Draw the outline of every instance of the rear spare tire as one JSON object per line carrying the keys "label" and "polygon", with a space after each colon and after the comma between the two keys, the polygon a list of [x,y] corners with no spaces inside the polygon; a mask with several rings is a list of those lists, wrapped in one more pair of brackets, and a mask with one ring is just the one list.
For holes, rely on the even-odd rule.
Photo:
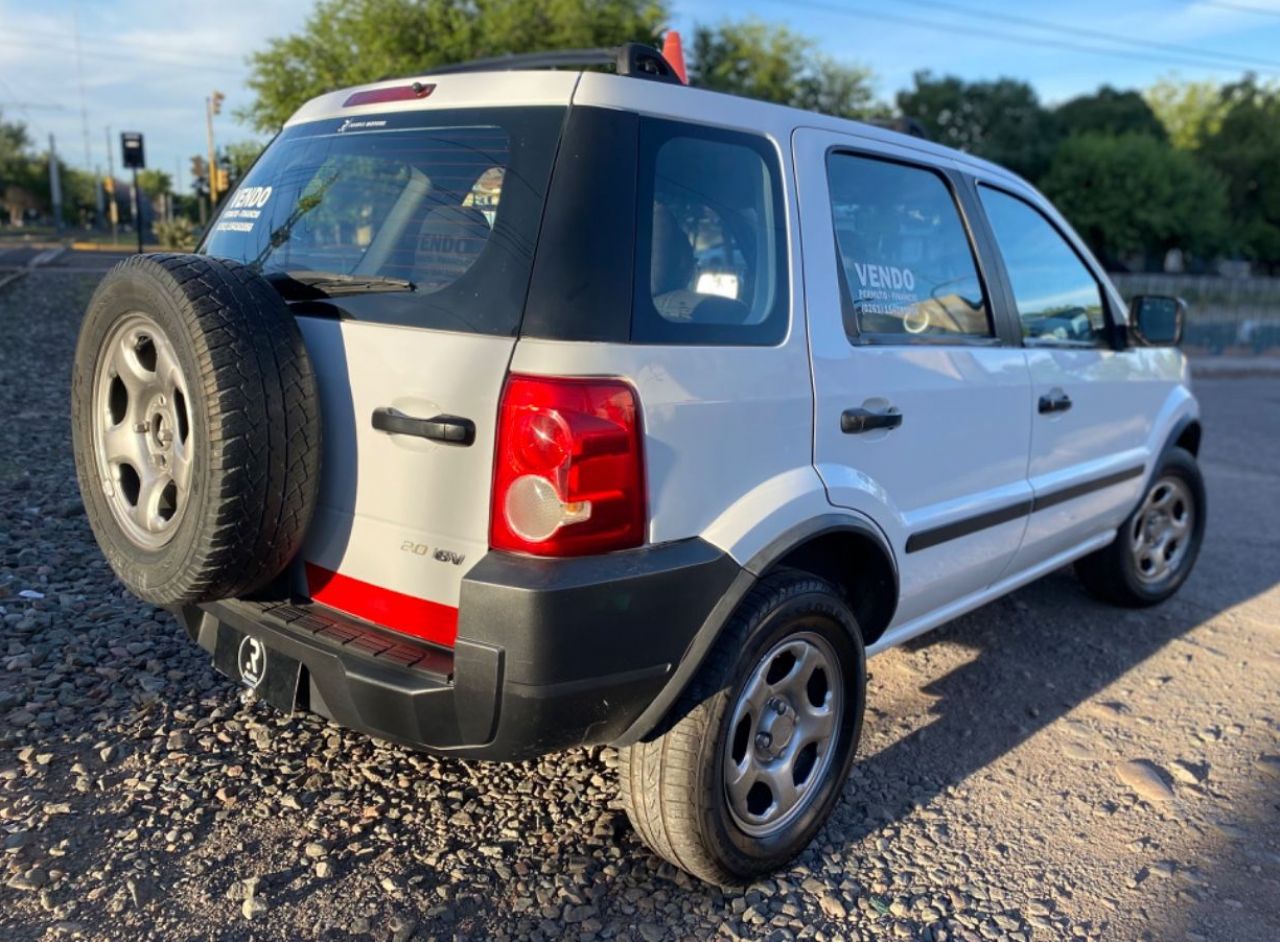
{"label": "rear spare tire", "polygon": [[152,604],[167,606],[239,596],[257,590],[279,575],[299,549],[315,505],[319,479],[321,426],[314,374],[298,328],[284,302],[265,279],[245,265],[195,254],[136,255],[114,266],[97,288],[85,314],[78,339],[72,385],[72,430],[78,481],[90,525],[112,569],[131,591]]}

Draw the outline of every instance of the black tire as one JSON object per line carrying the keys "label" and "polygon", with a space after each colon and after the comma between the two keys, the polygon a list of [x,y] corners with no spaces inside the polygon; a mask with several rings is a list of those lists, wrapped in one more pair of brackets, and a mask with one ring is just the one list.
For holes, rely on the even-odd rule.
{"label": "black tire", "polygon": [[[1118,530],[1116,539],[1109,545],[1077,561],[1075,568],[1078,577],[1089,592],[1101,600],[1115,605],[1134,608],[1155,605],[1170,597],[1179,589],[1194,567],[1202,544],[1207,518],[1207,506],[1204,482],[1195,457],[1183,448],[1174,447],[1169,450],[1144,490],[1142,499]],[[1164,576],[1155,580],[1145,578],[1130,546],[1148,499],[1163,481],[1170,478],[1182,482],[1193,505],[1193,516],[1184,550],[1178,558],[1178,563]]]}
{"label": "black tire", "polygon": [[[269,282],[243,264],[196,255],[160,254],[134,256],[113,267],[95,291],[81,325],[72,380],[72,430],[78,481],[92,530],[111,567],[129,590],[146,601],[165,607],[244,595],[261,588],[278,576],[299,550],[316,502],[320,468],[321,426],[315,378],[296,322]],[[129,425],[141,438],[123,437],[144,466],[165,469],[166,455],[146,453],[181,441],[186,494],[177,520],[170,505],[169,529],[156,535],[137,530],[153,544],[130,536],[127,499],[133,478],[108,456],[104,441],[124,426],[117,414],[133,416],[136,407],[127,390],[116,405],[117,387],[127,389],[119,363],[141,361],[143,347],[147,325],[155,326],[169,365],[175,359],[185,390],[171,395],[166,430],[170,443],[151,444],[162,423]],[[118,336],[124,352],[113,354],[106,346]],[[128,372],[135,385],[143,371]],[[140,317],[145,325],[139,330],[131,327]],[[105,401],[108,419],[97,413]]]}
{"label": "black tire", "polygon": [[[784,570],[762,579],[742,603],[673,712],[674,721],[655,739],[620,749],[620,788],[623,805],[639,837],[657,854],[703,881],[722,886],[735,886],[787,864],[811,842],[840,797],[860,737],[866,686],[865,656],[859,628],[848,606],[831,584],[805,573]],[[826,638],[842,673],[843,703],[829,761],[808,792],[807,804],[797,804],[798,814],[778,833],[756,837],[742,829],[731,808],[725,784],[725,750],[731,747],[732,712],[739,695],[763,659],[781,642],[803,631]]]}

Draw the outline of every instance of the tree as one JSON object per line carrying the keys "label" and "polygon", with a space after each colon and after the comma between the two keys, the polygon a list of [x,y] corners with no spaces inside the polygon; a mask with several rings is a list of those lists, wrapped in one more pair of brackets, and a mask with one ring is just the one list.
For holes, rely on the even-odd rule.
{"label": "tree", "polygon": [[247,83],[257,97],[242,116],[260,131],[273,132],[306,100],[328,90],[390,76],[419,74],[434,66],[493,55],[575,47],[611,46],[628,41],[656,43],[668,13],[664,0],[320,0],[299,34],[270,40],[266,48],[250,55],[251,73]]}
{"label": "tree", "polygon": [[6,122],[3,118],[3,111],[0,109],[0,184],[5,184],[17,165],[26,161],[29,157],[30,141],[26,125],[20,122]]}
{"label": "tree", "polygon": [[690,70],[691,85],[839,116],[861,118],[888,115],[888,108],[875,102],[871,70],[843,65],[818,53],[814,41],[786,28],[754,19],[737,22],[724,22],[714,27],[699,26],[695,29]]}
{"label": "tree", "polygon": [[1219,130],[1226,108],[1219,85],[1211,81],[1181,82],[1170,76],[1160,80],[1144,92],[1145,99],[1164,127],[1172,144],[1180,149],[1195,150],[1210,136]]}
{"label": "tree", "polygon": [[1223,87],[1220,94],[1223,112],[1219,128],[1205,137],[1198,153],[1229,182],[1230,209],[1239,249],[1248,257],[1265,265],[1274,272],[1280,268],[1280,88],[1261,86],[1251,74],[1242,81]]}
{"label": "tree", "polygon": [[1163,256],[1169,249],[1178,248],[1206,258],[1219,250],[1226,230],[1227,193],[1224,181],[1190,154],[1146,134],[1113,135],[1089,133],[1070,137],[1061,143],[1040,186],[1102,259],[1112,265],[1123,257],[1141,253]]}
{"label": "tree", "polygon": [[156,169],[145,169],[138,173],[138,186],[142,193],[152,199],[171,192],[173,188],[172,177],[163,171]]}
{"label": "tree", "polygon": [[1046,169],[1059,136],[1053,115],[1042,108],[1032,87],[1027,83],[1005,78],[993,81],[969,82],[954,76],[936,77],[927,70],[914,74],[914,88],[897,93],[897,105],[903,115],[918,120],[933,140],[996,162],[1033,181],[1039,178]]}
{"label": "tree", "polygon": [[243,178],[266,146],[264,142],[253,140],[244,140],[227,145],[224,150],[224,154],[230,165],[229,174],[233,181],[239,181]]}
{"label": "tree", "polygon": [[31,144],[26,125],[20,122],[7,122],[0,111],[0,198],[12,226],[22,226],[26,213],[41,208],[41,203],[37,195],[38,178],[33,171],[33,156],[30,151]]}
{"label": "tree", "polygon": [[1165,127],[1142,95],[1132,90],[1121,91],[1104,84],[1095,93],[1079,96],[1066,102],[1054,110],[1060,131],[1065,135],[1095,132],[1116,135],[1135,133],[1147,134],[1160,140],[1168,139]]}

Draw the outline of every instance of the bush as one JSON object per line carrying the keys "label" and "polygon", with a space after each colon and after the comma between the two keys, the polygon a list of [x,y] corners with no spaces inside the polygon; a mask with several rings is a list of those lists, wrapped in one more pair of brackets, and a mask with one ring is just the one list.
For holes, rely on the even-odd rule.
{"label": "bush", "polygon": [[192,251],[196,244],[196,235],[193,225],[189,219],[178,217],[170,221],[161,221],[154,224],[153,228],[157,240],[164,248],[187,252]]}

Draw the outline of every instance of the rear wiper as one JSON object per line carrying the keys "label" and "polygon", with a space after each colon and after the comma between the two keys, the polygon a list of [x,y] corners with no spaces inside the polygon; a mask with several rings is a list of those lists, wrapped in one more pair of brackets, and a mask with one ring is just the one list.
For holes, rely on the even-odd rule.
{"label": "rear wiper", "polygon": [[270,273],[267,277],[279,287],[288,287],[290,283],[310,289],[329,297],[350,294],[382,292],[411,292],[416,290],[416,285],[409,280],[376,275],[351,275],[339,273],[304,270]]}

